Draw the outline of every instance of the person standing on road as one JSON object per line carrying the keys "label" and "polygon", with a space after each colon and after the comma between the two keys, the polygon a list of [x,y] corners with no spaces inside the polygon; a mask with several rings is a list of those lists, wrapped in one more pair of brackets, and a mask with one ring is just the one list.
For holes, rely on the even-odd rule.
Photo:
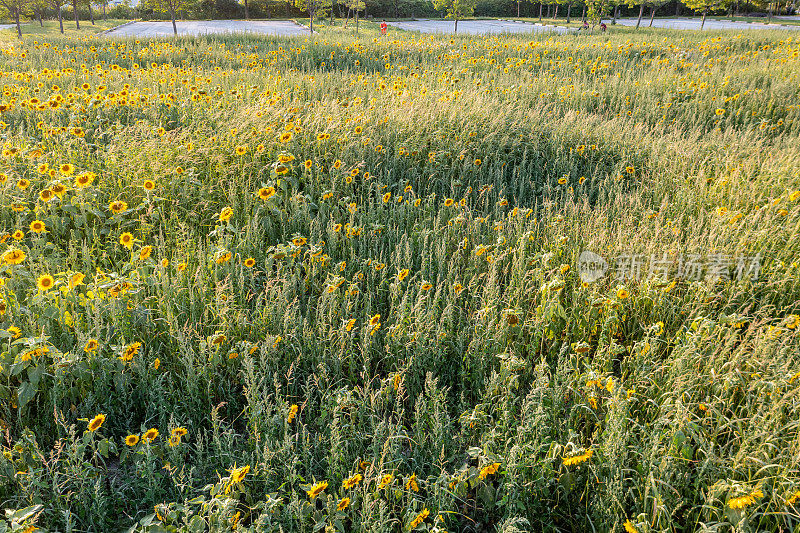
{"label": "person standing on road", "polygon": [[381,35],[387,35],[388,27],[387,22],[386,24],[385,20],[382,20],[380,24],[380,27]]}

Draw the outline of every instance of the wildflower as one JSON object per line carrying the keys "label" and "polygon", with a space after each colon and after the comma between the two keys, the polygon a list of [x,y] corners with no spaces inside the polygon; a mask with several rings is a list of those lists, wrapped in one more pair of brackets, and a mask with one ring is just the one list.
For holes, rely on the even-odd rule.
{"label": "wildflower", "polygon": [[187,435],[189,431],[182,427],[176,427],[178,428],[174,428],[171,432],[171,434],[177,436],[181,438]]}
{"label": "wildflower", "polygon": [[419,486],[417,482],[416,474],[412,474],[408,481],[406,482],[405,486],[406,490],[409,490],[414,492],[418,492],[419,490]]}
{"label": "wildflower", "polygon": [[244,479],[247,474],[250,470],[250,466],[246,465],[240,468],[236,468],[235,464],[233,469],[229,470],[230,474],[229,481],[225,488],[225,494],[229,493],[233,485],[241,483]]}
{"label": "wildflower", "polygon": [[482,468],[479,474],[478,479],[483,481],[488,476],[494,474],[499,470],[500,463],[492,463]]}
{"label": "wildflower", "polygon": [[304,245],[307,243],[307,239],[303,237],[296,237],[292,239],[292,244],[295,246],[299,247]]}
{"label": "wildflower", "polygon": [[349,319],[346,324],[345,327],[346,331],[350,332],[355,325],[357,320],[353,319]]}
{"label": "wildflower", "polygon": [[30,184],[30,181],[24,178],[22,178],[17,181],[16,187],[21,190],[25,190]]}
{"label": "wildflower", "polygon": [[482,160],[478,158],[474,160],[474,165],[477,167],[481,166],[482,162]]}
{"label": "wildflower", "polygon": [[256,262],[254,258],[250,257],[250,258],[245,259],[244,263],[243,263],[245,267],[250,268],[254,267],[254,266]]}
{"label": "wildflower", "polygon": [[800,315],[794,314],[790,314],[792,315],[787,316],[785,320],[785,326],[789,329],[795,329],[800,323]]}
{"label": "wildflower", "polygon": [[391,198],[391,192],[388,192],[384,194],[382,198],[384,204],[389,202],[389,201]]}
{"label": "wildflower", "polygon": [[153,368],[154,370],[158,370],[160,366],[161,362],[159,358],[156,358],[153,363]]}
{"label": "wildflower", "polygon": [[313,485],[310,489],[306,491],[309,498],[313,500],[315,498],[328,487],[328,483],[324,480]]}
{"label": "wildflower", "polygon": [[88,430],[93,432],[99,429],[103,424],[106,418],[105,414],[98,414],[90,421],[88,426]]}
{"label": "wildflower", "polygon": [[232,208],[228,206],[223,209],[220,213],[218,218],[219,222],[225,222],[229,221],[233,214],[233,212]]}
{"label": "wildflower", "polygon": [[235,148],[235,153],[240,156],[246,154],[248,150],[248,146],[246,145],[240,145]]}
{"label": "wildflower", "polygon": [[84,273],[76,272],[71,275],[69,279],[68,286],[69,291],[82,284],[85,277]]}
{"label": "wildflower", "polygon": [[30,225],[30,231],[34,232],[35,233],[41,233],[45,231],[46,229],[45,223],[39,220],[34,220]]}
{"label": "wildflower", "polygon": [[735,510],[742,509],[755,503],[756,501],[764,496],[763,492],[759,488],[747,494],[728,500],[728,507]]}
{"label": "wildflower", "polygon": [[787,505],[791,505],[795,504],[799,499],[800,501],[800,490],[799,490],[795,492],[787,499],[786,498],[786,503]]}
{"label": "wildflower", "polygon": [[563,464],[566,466],[570,466],[582,463],[590,459],[593,454],[593,450],[590,449],[585,452],[581,454],[569,457],[563,457]]}
{"label": "wildflower", "polygon": [[19,241],[23,239],[25,235],[23,231],[19,230],[17,230],[12,234],[12,238],[17,241]]}
{"label": "wildflower", "polygon": [[40,191],[39,196],[39,200],[43,202],[47,202],[51,200],[54,196],[54,194],[52,190],[48,188],[47,188]]}
{"label": "wildflower", "polygon": [[626,520],[626,521],[623,525],[626,532],[627,533],[639,533],[638,529],[632,524],[630,520]]}
{"label": "wildflower", "polygon": [[421,287],[421,290],[425,292],[426,292],[431,289],[433,285],[430,283],[423,283]]}
{"label": "wildflower", "polygon": [[410,273],[409,269],[403,269],[398,272],[397,278],[398,282],[402,282],[409,274]]}
{"label": "wildflower", "polygon": [[143,184],[143,188],[147,191],[153,191],[155,188],[155,182],[152,180],[147,179],[149,180],[145,180]]}
{"label": "wildflower", "polygon": [[342,486],[346,491],[355,487],[362,481],[363,477],[361,474],[356,474],[344,480]]}
{"label": "wildflower", "polygon": [[218,253],[215,260],[216,264],[223,264],[228,262],[232,257],[232,252],[223,250],[219,252]]}
{"label": "wildflower", "polygon": [[130,447],[132,447],[136,445],[140,441],[140,437],[139,436],[135,434],[130,434],[132,435],[128,435],[125,439],[125,444]]}
{"label": "wildflower", "polygon": [[449,207],[453,205],[454,204],[454,200],[451,198],[447,198],[446,200],[445,198],[444,205],[447,207]]}
{"label": "wildflower", "polygon": [[124,361],[128,361],[132,360],[135,355],[137,355],[142,345],[142,342],[134,342],[127,346],[123,351],[121,358]]}
{"label": "wildflower", "polygon": [[94,179],[94,174],[86,172],[80,174],[76,176],[75,181],[75,187],[79,189],[85,188],[91,185]]}
{"label": "wildflower", "polygon": [[142,247],[139,252],[139,260],[145,260],[149,258],[152,252],[152,246],[147,245]]}
{"label": "wildflower", "polygon": [[717,116],[721,116],[725,114],[725,109],[719,108],[718,107],[715,111],[715,113]]}
{"label": "wildflower", "polygon": [[142,439],[150,443],[158,437],[159,433],[159,432],[156,428],[152,428],[148,430],[142,435]]}
{"label": "wildflower", "polygon": [[292,423],[297,414],[299,409],[298,405],[294,404],[289,408],[289,413],[287,417],[287,423]]}
{"label": "wildflower", "polygon": [[37,288],[41,291],[46,291],[52,288],[55,282],[54,278],[49,274],[43,274],[37,278]]}
{"label": "wildflower", "polygon": [[114,214],[118,214],[126,210],[127,210],[128,206],[126,202],[117,200],[119,201],[114,201],[109,204],[109,208]]}
{"label": "wildflower", "polygon": [[346,497],[342,499],[341,499],[337,505],[337,510],[339,511],[344,510],[349,506],[351,499]]}
{"label": "wildflower", "polygon": [[70,176],[74,173],[75,167],[71,164],[62,164],[59,169],[62,175],[66,176]]}
{"label": "wildflower", "polygon": [[385,474],[381,479],[378,486],[379,489],[383,489],[391,483],[394,478],[393,474],[388,473],[390,474]]}
{"label": "wildflower", "polygon": [[423,511],[418,514],[410,524],[410,529],[414,529],[424,522],[424,520],[428,517],[430,513],[428,509],[424,507]]}

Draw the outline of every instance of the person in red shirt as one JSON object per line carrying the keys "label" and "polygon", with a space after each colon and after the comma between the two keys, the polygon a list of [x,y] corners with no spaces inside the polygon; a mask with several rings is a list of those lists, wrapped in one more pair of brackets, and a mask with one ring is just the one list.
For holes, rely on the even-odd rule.
{"label": "person in red shirt", "polygon": [[388,26],[384,19],[383,21],[382,19],[380,26],[381,35],[386,35],[388,30]]}

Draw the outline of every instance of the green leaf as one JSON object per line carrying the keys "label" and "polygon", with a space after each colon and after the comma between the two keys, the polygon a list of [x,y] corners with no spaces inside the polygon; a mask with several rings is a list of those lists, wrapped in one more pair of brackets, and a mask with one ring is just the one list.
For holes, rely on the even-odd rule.
{"label": "green leaf", "polygon": [[21,409],[34,398],[38,390],[38,387],[26,381],[19,386],[17,390],[17,401],[19,409]]}
{"label": "green leaf", "polygon": [[[12,521],[22,522],[30,518],[37,513],[43,509],[43,505],[35,505],[14,511],[10,518],[11,522]],[[7,516],[8,518],[8,511]]]}

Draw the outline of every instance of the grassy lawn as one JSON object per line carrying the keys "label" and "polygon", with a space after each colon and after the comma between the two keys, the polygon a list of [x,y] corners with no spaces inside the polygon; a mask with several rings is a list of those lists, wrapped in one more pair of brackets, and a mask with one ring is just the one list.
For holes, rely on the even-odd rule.
{"label": "grassy lawn", "polygon": [[[87,36],[96,34],[121,24],[128,21],[123,20],[111,19],[104,21],[101,19],[95,19],[95,23],[93,26],[90,21],[80,20],[80,29],[76,29],[76,27],[74,19],[63,19],[64,36]],[[61,35],[60,28],[58,20],[44,20],[42,27],[37,20],[32,20],[24,23],[21,27],[23,36],[31,36],[48,37]],[[7,38],[16,36],[16,27],[0,30],[0,38]]]}

